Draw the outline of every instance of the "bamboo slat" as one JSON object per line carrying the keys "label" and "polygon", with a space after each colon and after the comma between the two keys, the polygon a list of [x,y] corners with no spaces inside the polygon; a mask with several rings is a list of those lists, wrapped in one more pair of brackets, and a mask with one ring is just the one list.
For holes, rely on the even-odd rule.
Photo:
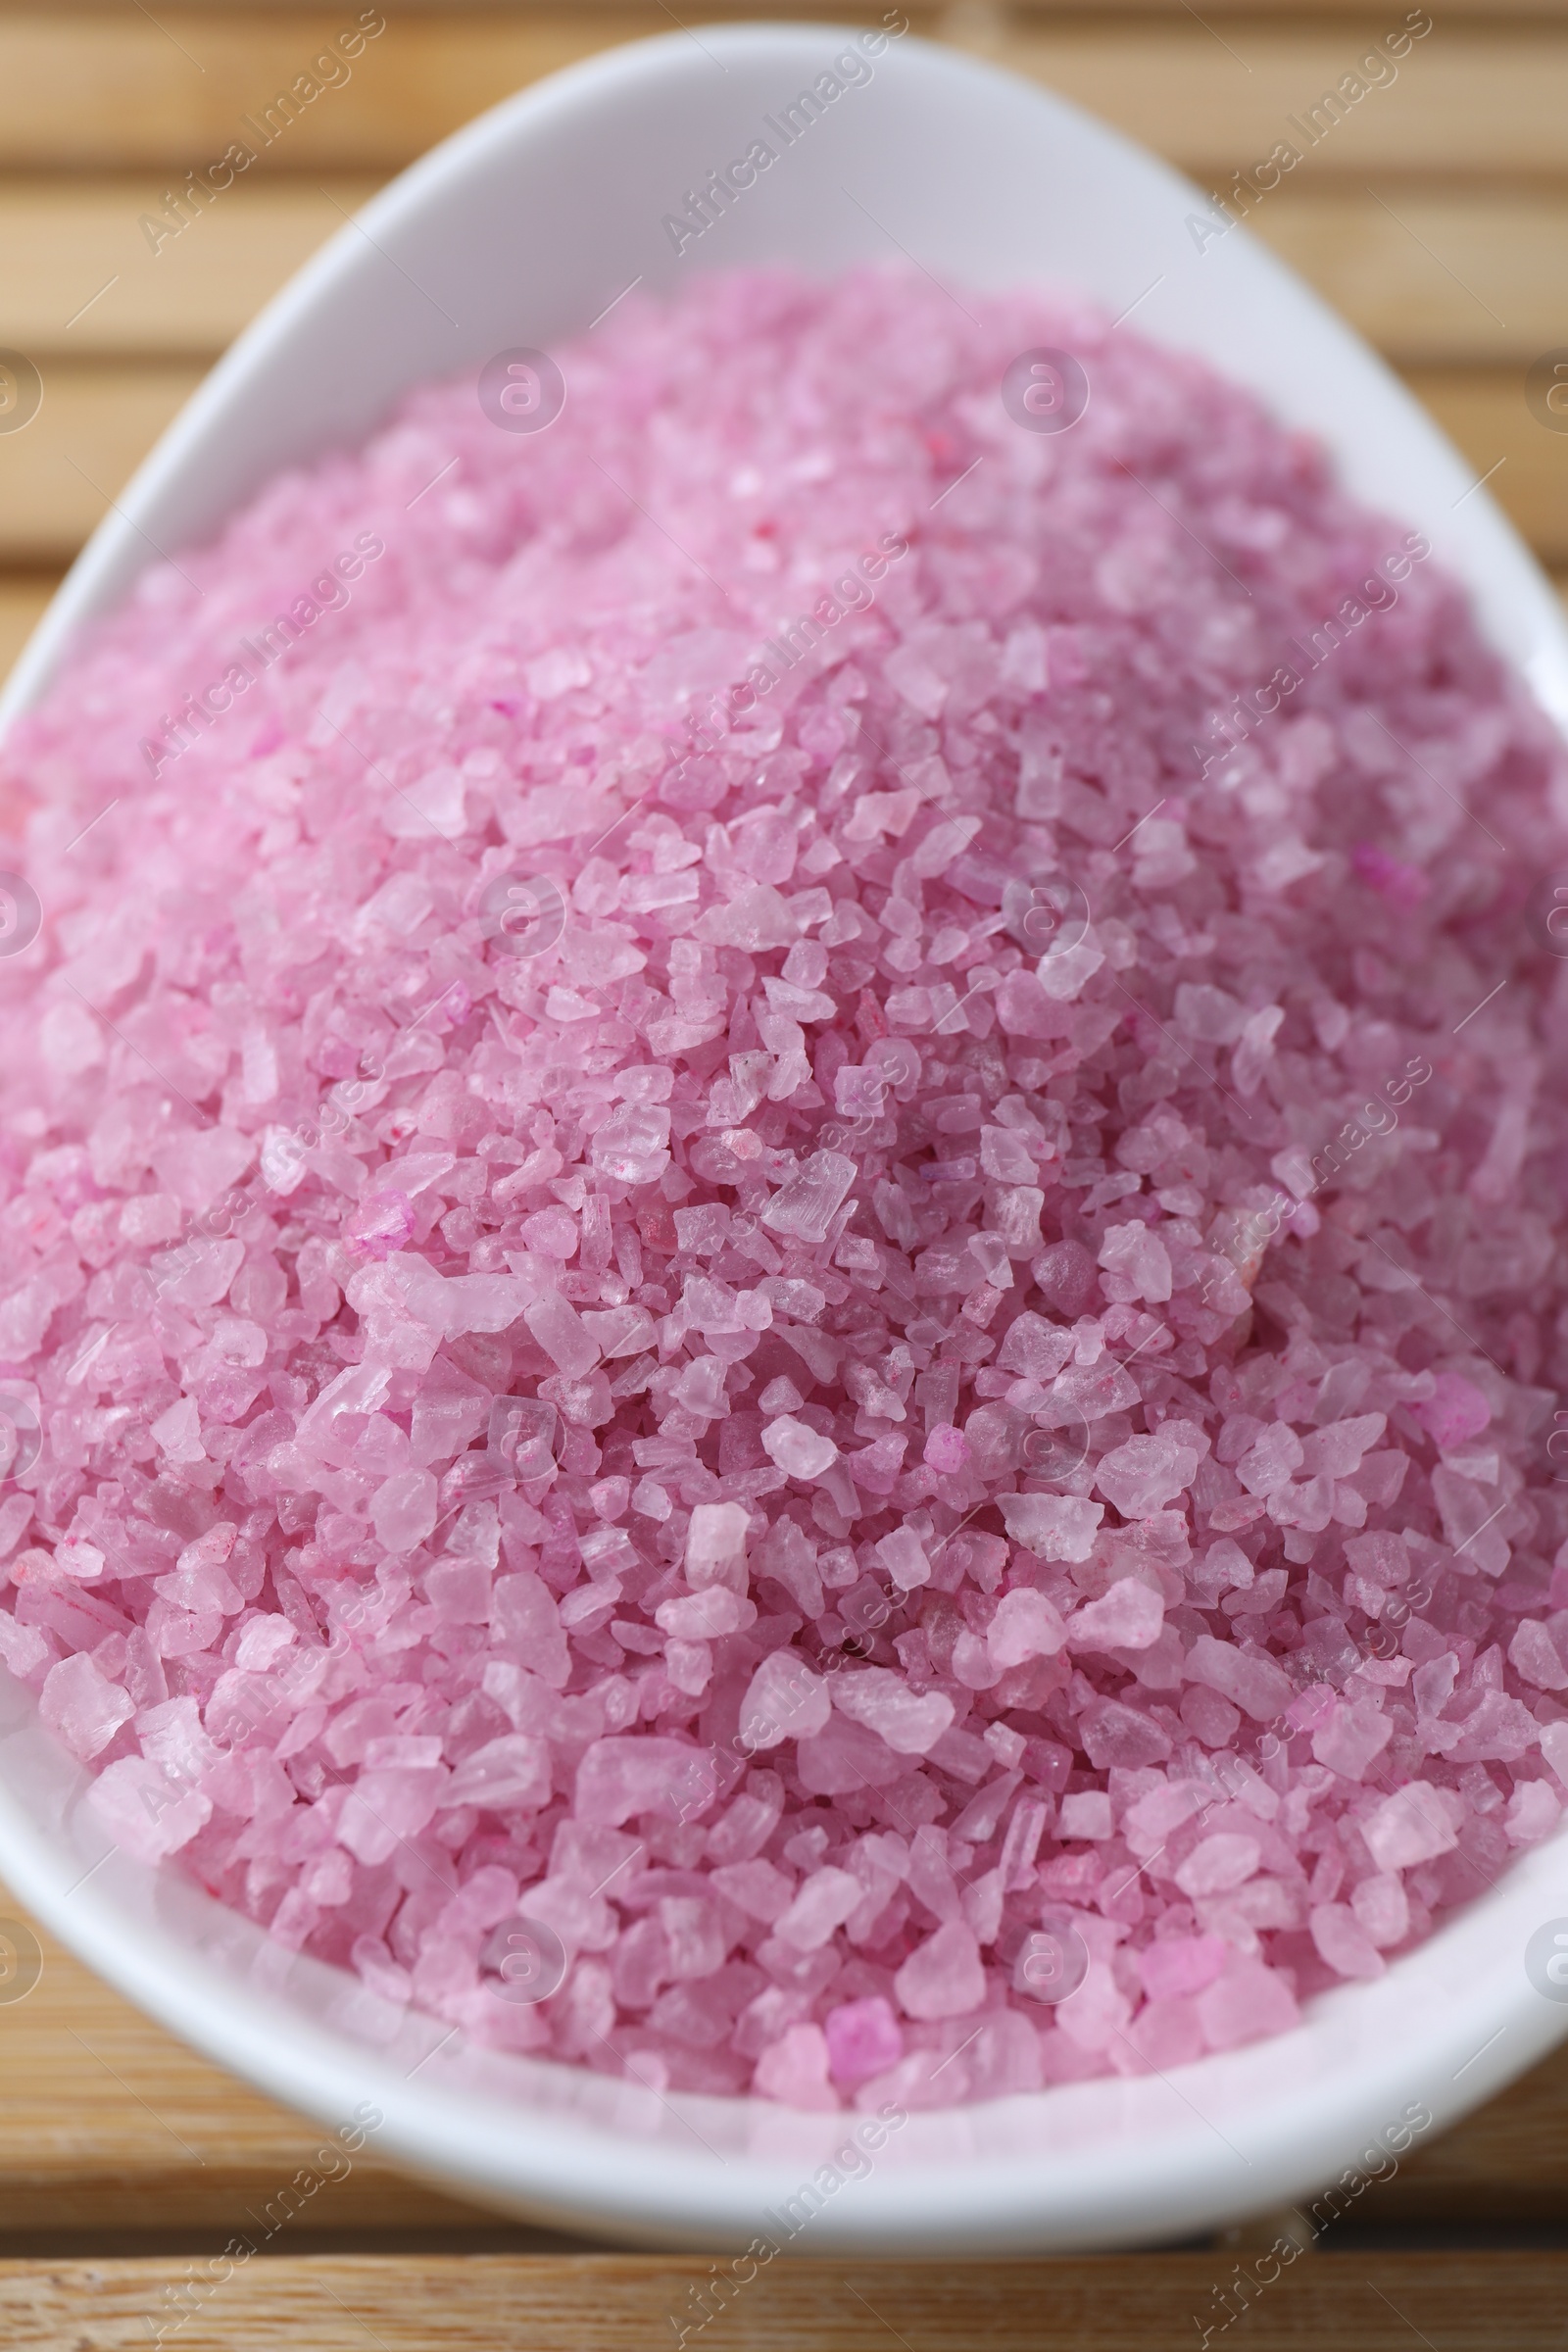
{"label": "bamboo slat", "polygon": [[1326,115],[1320,133],[1305,117],[1328,92],[1338,91],[1378,37],[1398,27],[1407,12],[1392,6],[1383,16],[1369,13],[1356,32],[1331,22],[1285,25],[1232,21],[1221,39],[1200,24],[1014,24],[985,44],[997,58],[1085,106],[1210,185],[1225,186],[1233,170],[1248,171],[1285,141],[1301,153],[1298,181],[1362,183],[1375,174],[1423,173],[1445,188],[1475,174],[1503,183],[1568,170],[1568,46],[1555,27],[1442,21],[1397,65],[1397,78],[1344,102],[1341,121]]}
{"label": "bamboo slat", "polygon": [[[76,183],[0,181],[0,341],[41,360],[216,356],[282,283],[374,188],[370,178],[337,178],[325,186],[274,178],[237,187],[155,254],[138,222],[157,213],[158,182],[130,179]],[[1395,178],[1370,189],[1285,186],[1254,214],[1255,231],[1399,365],[1520,368],[1568,335],[1568,191],[1534,189],[1457,195]]]}
{"label": "bamboo slat", "polygon": [[140,222],[159,220],[160,188],[157,180],[0,181],[0,341],[42,362],[53,357],[75,360],[218,356],[262,305],[373,191],[373,180],[335,177],[328,185],[275,179],[251,188],[240,183],[177,236],[152,244]]}
{"label": "bamboo slat", "polygon": [[[1217,2343],[1225,2310],[1214,2298],[1234,2266],[1211,2254],[1066,2259],[1048,2263],[854,2264],[776,2260],[738,2291],[728,2309],[696,2333],[693,2299],[710,2280],[710,2265],[693,2258],[519,2256],[255,2261],[220,2285],[203,2265],[131,2260],[37,2268],[0,2264],[0,2327],[14,2352],[103,2352],[162,2340],[183,2352],[260,2352],[304,2345],[312,2352],[648,2352],[681,2342],[710,2352],[854,2352],[902,2344],[907,2352],[1141,2352],[1201,2343],[1204,2324]],[[1332,2342],[1336,2352],[1389,2352],[1419,2340],[1438,2352],[1559,2352],[1566,2258],[1544,2253],[1497,2257],[1449,2254],[1302,2257],[1255,2295],[1233,2341],[1252,2352],[1300,2352]]]}
{"label": "bamboo slat", "polygon": [[0,437],[0,568],[59,568],[69,562],[199,379],[202,368],[173,363],[103,368],[68,361],[45,368],[43,401],[34,418],[24,429]]}
{"label": "bamboo slat", "polygon": [[1390,178],[1363,189],[1285,187],[1252,217],[1255,232],[1397,366],[1524,368],[1540,354],[1568,340],[1568,194],[1553,188],[1455,192]]}
{"label": "bamboo slat", "polygon": [[259,169],[294,172],[394,169],[508,93],[601,47],[648,33],[655,10],[398,17],[356,57],[322,67],[319,93],[270,128],[264,113],[281,91],[291,91],[339,33],[355,26],[362,11],[346,0],[340,9],[270,8],[251,14],[184,8],[116,9],[66,14],[21,9],[0,14],[0,154],[7,172],[97,173],[142,168],[178,174],[207,166],[239,140],[256,152]]}
{"label": "bamboo slat", "polygon": [[[237,139],[252,145],[265,172],[391,171],[514,89],[612,42],[671,28],[670,14],[657,8],[396,14],[358,57],[272,133],[245,129],[358,13],[347,1],[342,11],[182,9],[0,13],[0,154],[9,172],[174,172],[206,166]],[[1205,179],[1265,158],[1282,138],[1305,147],[1302,174],[1358,184],[1374,173],[1427,173],[1446,187],[1462,174],[1504,180],[1568,172],[1568,23],[1445,19],[1397,64],[1397,78],[1345,105],[1344,118],[1312,143],[1288,125],[1352,74],[1371,41],[1397,29],[1407,11],[1394,4],[1355,23],[1228,19],[1223,40],[1195,17],[1007,18],[999,10],[954,12],[948,29],[1085,105]],[[908,11],[919,29],[939,28],[936,12]]]}

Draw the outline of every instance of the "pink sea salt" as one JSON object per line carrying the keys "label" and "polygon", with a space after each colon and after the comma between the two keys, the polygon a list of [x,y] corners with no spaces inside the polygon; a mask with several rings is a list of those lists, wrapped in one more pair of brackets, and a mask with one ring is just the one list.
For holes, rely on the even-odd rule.
{"label": "pink sea salt", "polygon": [[1274,2033],[1286,2032],[1298,2022],[1298,2009],[1290,1984],[1277,1968],[1271,1968],[1260,1959],[1233,1956],[1222,1973],[1197,1996],[1195,2004],[1201,2035],[1210,2049],[1233,2048]]}
{"label": "pink sea salt", "polygon": [[953,1474],[961,1470],[969,1458],[970,1450],[962,1433],[949,1425],[940,1425],[930,1431],[925,1441],[922,1457],[926,1465],[941,1474]]}
{"label": "pink sea salt", "polygon": [[1310,1931],[1322,1958],[1338,1976],[1348,1979],[1375,1977],[1383,1973],[1386,1965],[1367,1930],[1349,1906],[1343,1903],[1325,1903],[1312,1910],[1309,1920]]}
{"label": "pink sea salt", "polygon": [[1246,1834],[1220,1833],[1203,1838],[1175,1870],[1175,1879],[1182,1891],[1195,1897],[1229,1891],[1250,1879],[1259,1866],[1260,1850],[1259,1840]]}
{"label": "pink sea salt", "polygon": [[45,1678],[40,1694],[41,1718],[80,1761],[87,1761],[107,1745],[122,1723],[134,1712],[133,1702],[122,1686],[103,1676],[89,1655],[76,1652],[52,1667]]}
{"label": "pink sea salt", "polygon": [[1073,1649],[1148,1649],[1157,1641],[1164,1622],[1164,1602],[1160,1594],[1135,1577],[1120,1578],[1100,1599],[1087,1602],[1065,1624],[1066,1644]]}
{"label": "pink sea salt", "polygon": [[889,2001],[879,1994],[844,2003],[828,2011],[823,2023],[833,2081],[850,2087],[885,2071],[903,2057],[904,2035]]}
{"label": "pink sea salt", "polygon": [[1427,1429],[1440,1448],[1446,1450],[1483,1432],[1492,1418],[1492,1408],[1485,1395],[1472,1381],[1455,1372],[1444,1370],[1435,1375],[1431,1397],[1415,1401],[1411,1408],[1415,1418]]}
{"label": "pink sea salt", "polygon": [[[928,2105],[1180,2063],[1290,2028],[1313,1991],[1372,1976],[1558,1824],[1568,1793],[1568,1510],[1547,1446],[1563,1376],[1567,1034],[1534,877],[1568,858],[1564,759],[1414,534],[1351,507],[1313,449],[1210,373],[1075,307],[863,273],[827,286],[754,273],[694,279],[668,311],[634,295],[560,360],[570,398],[545,434],[498,433],[465,383],[418,392],[365,450],[272,483],[213,548],[155,568],[4,750],[5,862],[37,890],[42,939],[0,963],[0,1646],[129,1852],[178,1867],[277,1936],[484,2040],[675,2087],[822,2108],[894,2096]],[[1070,347],[1094,390],[1070,434],[1023,430],[998,389],[1020,350]],[[519,1936],[551,1963],[518,1987],[502,1970]]]}
{"label": "pink sea salt", "polygon": [[404,1194],[392,1187],[369,1192],[344,1229],[344,1245],[354,1255],[379,1261],[403,1247],[413,1234],[416,1221],[412,1204]]}
{"label": "pink sea salt", "polygon": [[1414,1782],[1389,1795],[1362,1823],[1362,1835],[1372,1855],[1383,1870],[1404,1869],[1451,1850],[1457,1840],[1457,1825],[1464,1816],[1462,1800],[1451,1790],[1424,1782]]}
{"label": "pink sea salt", "polygon": [[969,2014],[978,2009],[986,1994],[985,1974],[975,1935],[959,1920],[950,1920],[913,1950],[895,1976],[895,1987],[900,2003],[909,2017],[928,2020]]}
{"label": "pink sea salt", "polygon": [[1152,2001],[1197,1993],[1215,1979],[1228,1960],[1229,1948],[1222,1937],[1212,1936],[1169,1937],[1150,1943],[1139,1956],[1140,1980]]}
{"label": "pink sea salt", "polygon": [[779,2039],[766,2049],[758,2063],[756,2088],[763,2095],[803,2109],[834,2109],[840,2104],[828,2080],[829,2046],[819,2027],[803,2024],[788,2027]]}

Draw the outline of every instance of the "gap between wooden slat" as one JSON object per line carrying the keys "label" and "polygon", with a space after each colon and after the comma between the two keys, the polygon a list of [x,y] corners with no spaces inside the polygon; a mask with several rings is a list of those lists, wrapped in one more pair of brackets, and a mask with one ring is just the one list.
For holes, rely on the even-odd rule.
{"label": "gap between wooden slat", "polygon": [[[1436,282],[1423,286],[1399,280],[1397,267],[1399,223],[1381,226],[1364,198],[1330,190],[1314,198],[1302,186],[1299,195],[1295,188],[1282,192],[1271,212],[1259,215],[1257,226],[1286,255],[1307,270],[1353,318],[1360,311],[1380,310],[1385,343],[1399,351],[1441,358],[1469,355],[1474,348],[1487,346],[1487,329],[1473,326],[1474,341],[1466,340],[1459,307],[1454,297]],[[243,288],[245,313],[270,289],[269,279],[276,283],[318,240],[325,202],[304,190],[275,185],[267,192],[270,212],[264,220],[259,207],[238,201],[230,208],[234,216],[232,223],[224,220],[222,244],[216,235],[208,241],[214,250],[212,259],[200,246],[200,233],[216,223],[198,222],[194,238],[185,239],[186,250],[176,257],[191,263],[176,294],[166,296],[158,278],[151,279],[152,297],[142,292],[138,297],[141,314],[139,320],[119,330],[125,340],[120,347],[156,349],[161,338],[169,348],[204,348],[241,322],[232,311]],[[1553,200],[1543,199],[1533,204],[1504,196],[1479,200],[1472,197],[1447,202],[1424,196],[1400,203],[1401,217],[1451,264],[1469,265],[1463,273],[1481,281],[1480,291],[1497,296],[1498,307],[1517,314],[1523,309],[1530,323],[1524,335],[1525,346],[1535,339],[1534,322],[1539,319],[1542,337],[1551,334],[1553,314],[1563,317],[1548,271],[1563,251],[1559,208]],[[1568,555],[1568,532],[1564,532],[1565,466],[1568,454],[1544,434],[1536,441],[1520,431],[1518,417],[1506,418],[1494,381],[1449,369],[1440,376],[1434,376],[1423,386],[1425,394],[1448,427],[1467,445],[1480,467],[1490,448],[1506,440],[1505,456],[1512,470],[1506,482],[1498,476],[1493,485],[1508,504],[1518,500],[1521,518],[1527,523],[1534,514],[1539,533],[1542,515],[1551,511],[1550,530],[1558,534],[1551,547],[1560,559]],[[1411,2175],[1403,2200],[1411,2212],[1429,2217],[1446,2198],[1456,2222],[1476,2212],[1477,2184],[1472,2169],[1474,2148],[1484,2139],[1495,2142],[1492,2160],[1506,2172],[1509,2153],[1518,2154],[1519,2120],[1503,2118],[1505,2101],[1429,2152]],[[130,447],[141,424],[150,416],[157,420],[172,390],[176,398],[188,379],[180,370],[164,368],[144,370],[134,384],[135,398],[124,400],[126,378],[120,378],[116,406],[118,429],[106,429],[103,420],[92,414],[92,389],[84,383],[67,383],[58,389],[74,422],[88,421],[92,456],[108,462],[88,468],[101,488],[119,484],[115,462]],[[368,2167],[361,2176],[361,2187],[351,2194],[345,2182],[345,2199],[332,2218],[344,2224],[363,2215],[367,2223],[373,2213],[379,2225],[403,2211],[425,2220],[444,2209],[454,2217],[454,2227],[466,2210],[449,2204],[433,2193]],[[91,2189],[79,2180],[76,2193],[69,2189],[62,2179],[23,2180],[15,2175],[6,2184],[5,2211],[11,2227],[24,2226],[33,2209],[40,2218],[46,2211],[56,2224],[79,2209],[84,2225],[103,2212],[104,2183],[95,2183]],[[1037,71],[1044,69],[1059,86],[1073,87],[1073,74],[1079,75],[1074,94],[1084,95],[1084,80],[1103,72],[1105,40],[1099,28],[1069,27],[1052,50],[1050,35],[1029,50],[1030,62]],[[22,637],[49,593],[49,582],[10,579],[0,582],[0,665],[7,664],[16,642]],[[219,2220],[227,2203],[238,2196],[266,2196],[270,2179],[264,2160],[259,2168],[253,2160],[251,2165],[212,2185],[216,2193],[208,2199],[207,2220]],[[1531,2106],[1536,2130],[1555,2134],[1561,2112],[1561,2088],[1544,2069],[1534,2081],[1542,2086],[1534,2092],[1528,2084],[1509,2096],[1522,2107]],[[478,22],[470,22],[459,27],[470,53],[464,63],[469,72],[494,66],[497,58],[517,55],[512,30],[487,47]],[[1271,31],[1266,44],[1271,72],[1278,75],[1284,52],[1294,47],[1294,59],[1322,53],[1322,34],[1292,27],[1283,38]],[[139,2197],[125,2204],[125,2219],[134,2211],[138,2219],[149,2220],[170,2210],[171,2179],[150,2171]],[[26,529],[34,526],[36,534],[31,544],[46,553],[58,552],[61,513],[57,502],[40,501],[41,523],[29,526],[24,511],[19,544],[27,549]],[[290,2292],[280,2291],[276,2275],[298,2266],[274,2264],[269,2276],[269,2294],[277,2296],[279,2312],[300,2315],[313,2299],[321,2300],[316,2290],[327,2266],[311,2266],[317,2277],[302,2289],[306,2305],[291,2300]],[[288,2145],[295,2132],[302,2130],[286,2118],[279,2118],[283,2132],[270,2127],[268,2153],[284,2163],[303,2146],[303,2137]],[[530,50],[530,59],[549,51],[547,66],[561,60],[549,44],[571,39],[547,24],[542,28],[526,26],[527,40],[541,44],[537,50]],[[50,2108],[58,2108],[62,2078],[62,2053],[57,2049],[49,2051],[45,2092]],[[1513,267],[1515,284],[1510,288],[1500,287],[1485,270],[1489,249]],[[395,2307],[381,2314],[385,2326],[395,2329],[405,2322],[404,2299],[412,2280],[396,2278]],[[590,2325],[588,2304],[579,2311],[565,2310],[563,2315],[570,2331],[560,2340],[588,2341],[581,2329]],[[1139,72],[1149,72],[1151,57],[1158,50],[1165,66],[1172,62],[1172,46],[1164,36],[1154,36],[1139,60]],[[416,2269],[420,2281],[428,2280],[430,2266],[384,2265],[375,2269],[378,2295],[401,2268]],[[217,2078],[225,2099],[223,2130],[226,2147],[233,2126],[231,2103],[248,2095]],[[0,2308],[9,2308],[18,2319],[23,2316],[12,2298],[13,2277],[8,2273],[0,2282]],[[1360,2339],[1355,2320],[1336,2314],[1336,2329],[1347,2343]],[[202,321],[223,317],[220,306],[227,292],[232,314],[215,338],[210,325],[202,332]],[[1455,2314],[1446,2301],[1442,2312],[1445,2344],[1458,2340],[1454,2335]],[[321,2314],[331,2328],[331,2303],[326,2303],[312,2324],[313,2341],[326,2342],[321,2330]],[[602,2285],[603,2265],[594,2264],[590,2304],[597,2309]],[[1253,2342],[1262,2345],[1275,2339],[1260,2316],[1253,2324]],[[176,2174],[184,2203],[188,2209],[196,2189],[194,2180]],[[1181,63],[1190,66],[1194,46],[1184,27],[1180,33]],[[1532,150],[1532,169],[1561,168],[1560,152],[1548,168],[1540,150]],[[126,2057],[122,2028],[110,2034],[110,2044],[122,2059]],[[110,325],[99,328],[103,338],[99,348],[115,348],[115,328]],[[850,2328],[859,2341],[862,2323],[857,2326],[858,2314],[851,2312],[844,2341],[850,2340]],[[5,199],[0,195],[0,239],[14,251],[10,238],[5,236]],[[385,117],[372,130],[372,137],[396,135]],[[1431,163],[1430,122],[1422,127],[1423,157]],[[1364,128],[1359,117],[1344,126],[1347,148],[1351,135]],[[201,2333],[183,2330],[184,2340],[196,2352],[200,2352]],[[26,2132],[27,2142],[36,2148],[37,2116],[32,2117]],[[345,2265],[344,2270],[352,2275],[350,2283],[358,2284],[365,2266]],[[364,2341],[364,2329],[351,2325],[346,2340]],[[392,30],[425,30],[399,19]],[[6,52],[6,25],[0,22],[0,61]],[[11,2341],[66,2340],[13,2334]],[[95,190],[88,196],[85,209],[90,211],[102,194]],[[1508,2340],[1521,2343],[1535,2339],[1515,2331]],[[1149,99],[1134,89],[1132,103],[1148,105]],[[1054,2288],[1063,2284],[1058,2268],[1051,2274]],[[1203,2267],[1209,2258],[1177,2258]],[[1380,102],[1391,93],[1374,93],[1367,106]],[[432,2323],[427,2311],[418,2323],[426,2331]],[[706,2338],[716,2350],[721,2338],[711,2333]],[[443,36],[451,28],[449,19],[436,28]],[[1509,36],[1515,52],[1524,46],[1515,34]],[[132,2136],[146,2126],[138,2119],[132,2123]],[[1471,142],[1470,159],[1473,165],[1481,151]],[[85,493],[72,493],[85,512]],[[46,262],[59,259],[58,243],[54,253],[40,257]],[[812,2336],[810,2342],[837,2340],[830,2335]],[[1519,329],[1510,322],[1502,331],[1518,336]],[[466,2265],[463,2276],[466,2281],[472,2275],[472,2265]],[[1147,2264],[1166,2263],[1167,2258],[1145,2258]],[[1489,237],[1506,246],[1506,254],[1500,253],[1495,241],[1489,247]],[[95,234],[105,226],[101,218],[92,224]],[[1181,154],[1180,140],[1164,142]],[[1347,2323],[1355,2332],[1349,2337],[1342,2333]],[[633,2266],[644,2280],[647,2266]],[[548,2339],[534,2333],[530,2340],[542,2344]],[[1509,2267],[1517,2270],[1519,2258],[1509,2257]],[[790,2341],[803,2343],[808,2339],[792,2333]],[[134,2019],[137,2031],[154,2032]],[[1531,2178],[1540,2180],[1539,2166],[1533,2166]],[[1337,153],[1332,160],[1338,170],[1343,160]],[[1546,61],[1560,69],[1560,56]],[[178,2052],[187,2065],[201,2065]],[[1388,308],[1392,294],[1395,315],[1391,318]],[[432,2340],[427,2331],[417,2338],[422,2342]],[[0,95],[0,121],[3,117],[5,101]],[[170,2266],[171,2276],[178,2276],[178,2266]],[[176,258],[173,249],[159,260]],[[160,2063],[167,2068],[170,2060],[162,2053]],[[985,2341],[1003,2341],[988,2332]],[[645,20],[639,20],[629,27],[637,30]],[[303,150],[309,142],[304,136],[298,143]],[[449,2340],[467,2341],[466,2333]],[[1526,2267],[1543,2259],[1527,2258]],[[12,2145],[17,2144],[13,2133],[6,2134]],[[1192,161],[1195,150],[1189,149],[1186,161]],[[1392,2188],[1384,2193],[1389,2198],[1397,2193]],[[17,150],[12,146],[8,160],[14,159]],[[136,2152],[146,2154],[139,2139]],[[1521,492],[1514,487],[1522,481],[1526,486]],[[1326,154],[1313,161],[1329,161]],[[1224,109],[1213,109],[1214,114],[1223,115]],[[1487,2291],[1489,2298],[1494,2288],[1490,2282]],[[1181,139],[1192,135],[1184,129]],[[1502,2325],[1499,2313],[1494,2324]],[[238,2317],[238,2306],[230,2316]],[[1266,2331],[1256,2332],[1261,2324]],[[826,2325],[834,2326],[830,2315]]]}

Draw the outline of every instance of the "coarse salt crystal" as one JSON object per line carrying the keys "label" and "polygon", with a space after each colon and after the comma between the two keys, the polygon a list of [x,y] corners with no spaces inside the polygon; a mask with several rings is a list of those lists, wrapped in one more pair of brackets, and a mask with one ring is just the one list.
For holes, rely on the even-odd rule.
{"label": "coarse salt crystal", "polygon": [[985,1997],[986,1980],[976,1939],[966,1925],[951,1919],[914,1950],[898,1971],[894,1984],[900,2002],[908,2016],[924,2020],[965,2015],[977,2008]]}
{"label": "coarse salt crystal", "polygon": [[824,2023],[832,2080],[848,2088],[886,2071],[904,2055],[904,2036],[889,2002],[884,1996],[875,1995],[841,2004],[827,2012]]}
{"label": "coarse salt crystal", "polygon": [[831,1695],[825,1682],[803,1661],[784,1651],[774,1651],[758,1667],[741,1705],[738,1737],[748,1749],[770,1749],[786,1740],[808,1737],[824,1729],[832,1712]]}
{"label": "coarse salt crystal", "polygon": [[1068,1646],[1077,1649],[1148,1649],[1158,1638],[1164,1621],[1164,1604],[1159,1594],[1136,1577],[1121,1578],[1098,1600],[1087,1603],[1066,1620],[1065,1633]]}
{"label": "coarse salt crystal", "polygon": [[761,1445],[766,1453],[788,1477],[807,1480],[820,1476],[838,1457],[839,1449],[834,1441],[788,1415],[783,1415],[767,1424],[761,1434]]}
{"label": "coarse salt crystal", "polygon": [[1457,1825],[1463,1814],[1462,1803],[1452,1790],[1416,1781],[1386,1798],[1362,1825],[1362,1834],[1377,1864],[1385,1871],[1407,1868],[1451,1850],[1457,1841]]}
{"label": "coarse salt crystal", "polygon": [[1250,1879],[1259,1866],[1260,1848],[1257,1840],[1246,1835],[1219,1833],[1201,1840],[1175,1872],[1176,1883],[1184,1892],[1195,1897],[1230,1891]]}

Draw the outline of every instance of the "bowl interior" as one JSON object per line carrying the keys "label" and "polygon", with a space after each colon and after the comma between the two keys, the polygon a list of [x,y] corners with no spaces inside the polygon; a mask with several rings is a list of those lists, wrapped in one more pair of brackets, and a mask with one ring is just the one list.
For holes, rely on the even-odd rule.
{"label": "bowl interior", "polygon": [[[105,522],[51,607],[0,703],[0,723],[35,702],[82,625],[114,606],[149,560],[208,538],[272,473],[366,435],[410,385],[585,330],[628,287],[676,288],[691,270],[780,259],[814,270],[908,257],[956,287],[1044,282],[1078,288],[1153,338],[1198,352],[1326,442],[1354,493],[1420,529],[1472,590],[1483,628],[1527,670],[1545,705],[1568,718],[1568,640],[1547,584],[1457,456],[1368,350],[1241,229],[1215,240],[1200,195],[1154,161],[1061,102],[906,33],[875,43],[829,27],[750,25],[672,34],[579,67],[502,106],[406,173],[297,276],[208,379]],[[862,2175],[801,2198],[845,2140],[846,2119],[673,2094],[469,2047],[429,2019],[389,2009],[344,1974],[293,1956],[179,1880],[107,1849],[80,1773],[38,1728],[32,1696],[6,1679],[0,1710],[0,1871],[53,1931],[142,2005],[224,2063],[335,2127],[368,2099],[384,2114],[382,2147],[514,2210],[657,2240],[739,2244],[803,2211],[803,2247],[968,2249],[1106,2244],[1179,2234],[1308,2190],[1414,2106],[1441,2125],[1514,2075],[1568,2028],[1568,2013],[1530,1988],[1520,1958],[1530,1931],[1568,1903],[1568,1833],[1518,1862],[1492,1894],[1373,1984],[1324,1995],[1295,2034],[1160,2077],[1105,2080],[986,2106],[909,2117]],[[665,226],[708,173],[744,150],[847,52],[859,62],[765,174],[697,240]]]}

